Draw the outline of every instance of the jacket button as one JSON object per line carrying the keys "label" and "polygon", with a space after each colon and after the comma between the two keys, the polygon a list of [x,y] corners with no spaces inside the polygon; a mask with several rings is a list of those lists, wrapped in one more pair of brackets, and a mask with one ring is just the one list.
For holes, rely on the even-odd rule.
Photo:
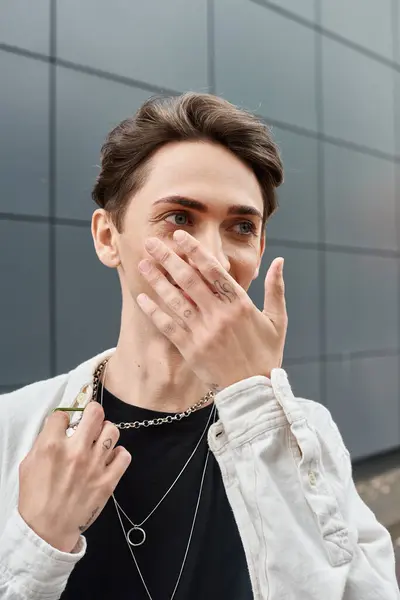
{"label": "jacket button", "polygon": [[311,486],[315,487],[317,484],[317,479],[316,475],[314,471],[309,471],[308,476],[309,478],[309,482]]}

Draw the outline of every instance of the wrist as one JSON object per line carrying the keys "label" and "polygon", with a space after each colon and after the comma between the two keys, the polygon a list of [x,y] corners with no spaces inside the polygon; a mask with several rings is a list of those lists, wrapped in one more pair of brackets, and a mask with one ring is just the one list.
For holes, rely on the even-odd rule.
{"label": "wrist", "polygon": [[44,523],[40,524],[26,517],[20,512],[21,517],[29,528],[41,539],[54,549],[64,553],[72,553],[77,545],[80,537],[79,533],[74,535],[67,535],[57,532],[54,527]]}

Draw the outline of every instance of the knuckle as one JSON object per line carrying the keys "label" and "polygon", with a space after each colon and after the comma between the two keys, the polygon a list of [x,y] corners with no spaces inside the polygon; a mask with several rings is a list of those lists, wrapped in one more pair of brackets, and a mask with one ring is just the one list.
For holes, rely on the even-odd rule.
{"label": "knuckle", "polygon": [[111,430],[113,438],[115,439],[115,443],[117,443],[120,438],[120,429],[113,424],[111,426]]}
{"label": "knuckle", "polygon": [[132,459],[132,455],[130,453],[125,447],[121,447],[121,454],[125,462],[129,465]]}
{"label": "knuckle", "polygon": [[234,313],[237,311],[230,311],[228,312],[222,312],[219,316],[213,328],[213,332],[207,332],[206,337],[210,342],[217,336],[224,332],[234,324],[237,320],[238,315]]}
{"label": "knuckle", "polygon": [[64,423],[69,423],[70,418],[66,411],[60,410],[56,410],[50,415],[49,420],[55,421],[64,421]]}
{"label": "knuckle", "polygon": [[80,470],[81,470],[86,466],[87,462],[86,456],[84,452],[79,448],[74,448],[71,452],[69,459],[70,463],[74,465],[75,469]]}
{"label": "knuckle", "polygon": [[122,466],[123,466],[125,470],[127,469],[132,459],[132,457],[128,450],[124,447],[120,446],[118,455]]}
{"label": "knuckle", "polygon": [[219,342],[223,331],[223,327],[216,325],[212,332],[208,330],[203,333],[195,347],[194,354],[194,358],[199,360],[210,351],[210,349],[214,347],[216,342]]}
{"label": "knuckle", "polygon": [[43,453],[52,455],[54,454],[58,454],[60,451],[60,442],[57,440],[53,438],[49,439],[46,439],[42,445],[41,444],[41,449]]}
{"label": "knuckle", "polygon": [[99,403],[95,401],[90,401],[85,410],[89,412],[89,416],[93,418],[100,419],[104,419],[105,414],[103,408]]}
{"label": "knuckle", "polygon": [[114,423],[110,422],[112,421],[105,420],[103,426],[103,433],[106,433],[115,437],[120,434],[119,430]]}
{"label": "knuckle", "polygon": [[237,305],[239,310],[242,315],[250,315],[253,311],[253,305],[246,296],[238,299]]}

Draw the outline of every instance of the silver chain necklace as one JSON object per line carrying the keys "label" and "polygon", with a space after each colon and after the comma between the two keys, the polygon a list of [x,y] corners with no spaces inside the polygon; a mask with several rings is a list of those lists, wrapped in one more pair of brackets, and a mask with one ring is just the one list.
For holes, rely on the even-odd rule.
{"label": "silver chain necklace", "polygon": [[[148,596],[149,600],[153,600],[145,581],[132,548],[142,545],[146,539],[146,533],[143,526],[154,513],[168,495],[183,473],[196,452],[208,429],[211,422],[215,422],[216,412],[215,404],[211,410],[210,414],[205,427],[193,451],[174,481],[160,500],[144,520],[139,524],[135,524],[128,516],[116,500],[114,493],[112,495],[118,518],[130,552],[143,585]],[[191,544],[199,507],[210,453],[208,448],[204,465],[195,509],[190,532],[183,559],[175,586],[169,600],[173,600],[179,585]],[[98,376],[96,384],[93,388],[93,400],[97,400],[98,388],[102,372],[104,368],[103,382],[101,390],[100,405],[103,406],[103,395],[108,359],[100,365],[102,367],[99,373],[96,372]],[[132,526],[127,533],[122,520],[121,512]],[[139,533],[141,537],[137,543],[133,542],[130,537],[134,532]],[[212,398],[214,395],[211,391]]]}
{"label": "silver chain necklace", "polygon": [[[149,420],[129,422],[122,422],[113,424],[120,430],[134,428],[132,429],[137,429],[141,427],[146,427],[171,423],[175,421],[179,421],[189,416],[194,412],[201,408],[209,402],[214,400],[214,392],[210,389],[199,401],[184,411],[179,413]],[[98,366],[93,376],[93,386],[92,399],[97,401],[99,383],[100,383],[102,372],[106,372],[109,358],[107,358]]]}

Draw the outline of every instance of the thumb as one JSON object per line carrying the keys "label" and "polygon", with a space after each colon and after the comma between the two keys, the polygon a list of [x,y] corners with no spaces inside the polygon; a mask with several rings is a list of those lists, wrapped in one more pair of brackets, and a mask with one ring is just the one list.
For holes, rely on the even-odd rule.
{"label": "thumb", "polygon": [[266,275],[265,282],[265,286],[264,307],[263,311],[275,325],[285,324],[287,319],[285,296],[285,288],[283,274],[284,259],[280,257],[275,259],[270,266]]}

